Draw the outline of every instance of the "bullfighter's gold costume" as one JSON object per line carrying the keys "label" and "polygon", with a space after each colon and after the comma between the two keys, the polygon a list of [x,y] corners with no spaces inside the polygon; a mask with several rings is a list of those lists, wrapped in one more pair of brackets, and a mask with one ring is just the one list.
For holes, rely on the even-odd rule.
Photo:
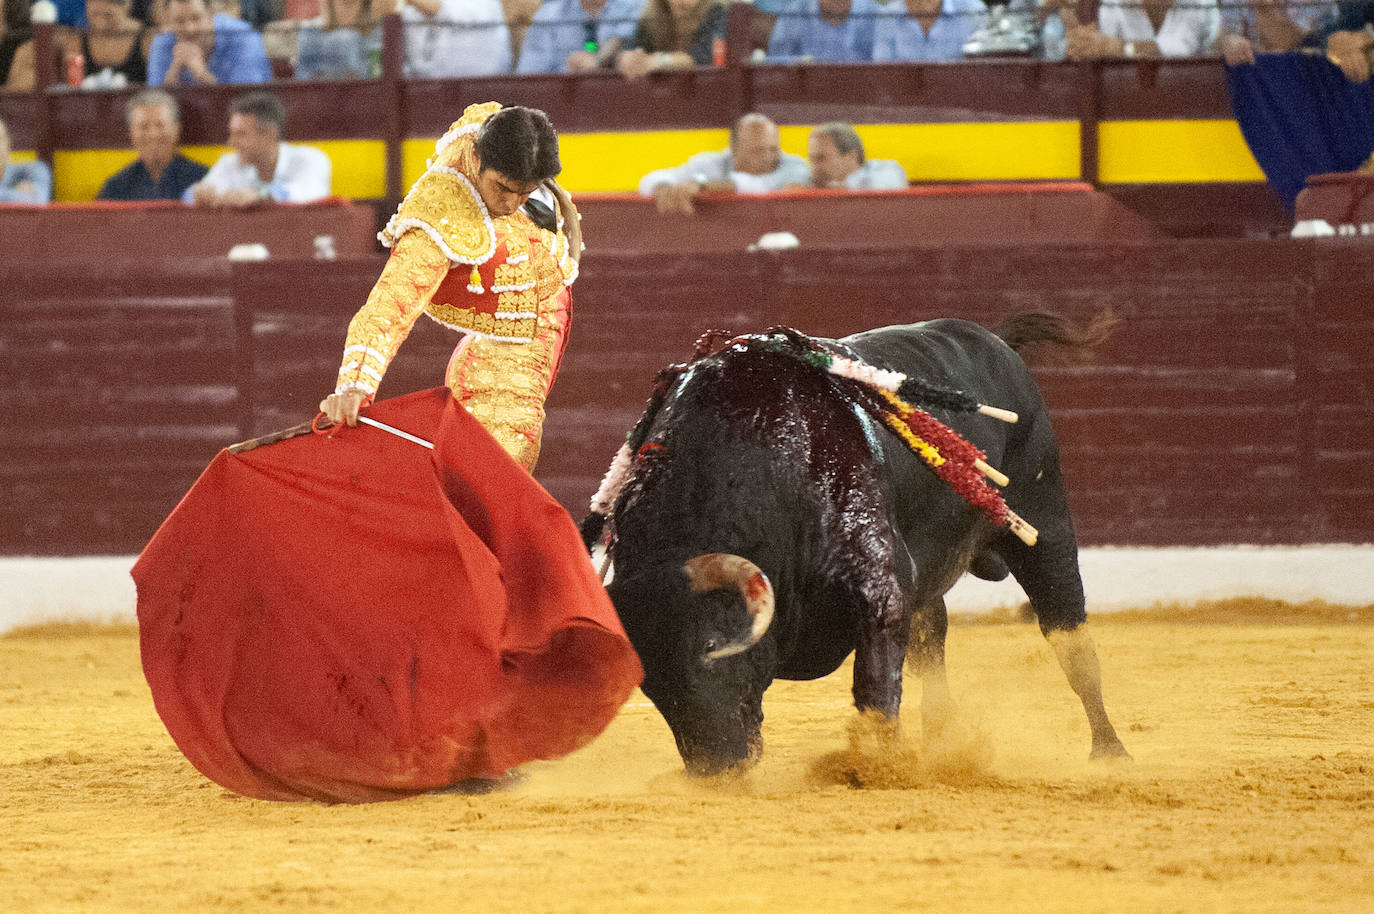
{"label": "bullfighter's gold costume", "polygon": [[379,237],[393,252],[365,304],[350,322],[336,392],[359,390],[374,396],[387,367],[421,313],[464,333],[448,364],[444,381],[457,398],[522,466],[531,471],[539,453],[545,398],[558,371],[571,317],[571,285],[576,277],[579,252],[570,251],[566,220],[578,216],[557,206],[557,228],[552,232],[539,227],[522,209],[509,216],[492,219],[476,187],[480,164],[475,150],[476,134],[487,118],[502,108],[498,102],[472,105],[439,141],[424,175],[416,182]]}

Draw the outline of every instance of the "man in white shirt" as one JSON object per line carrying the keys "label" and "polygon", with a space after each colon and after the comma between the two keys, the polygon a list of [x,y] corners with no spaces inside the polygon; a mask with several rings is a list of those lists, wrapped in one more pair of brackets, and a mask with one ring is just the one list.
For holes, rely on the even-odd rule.
{"label": "man in white shirt", "polygon": [[699,153],[680,166],[652,171],[640,180],[640,195],[653,197],[660,212],[693,213],[695,198],[703,192],[750,194],[766,194],[809,181],[810,168],[802,157],[781,151],[779,129],[771,119],[760,113],[749,113],[740,118],[731,129],[729,149]]}
{"label": "man in white shirt", "polygon": [[404,75],[408,78],[447,78],[491,75],[510,72],[513,66],[510,34],[501,0],[398,0],[398,10],[405,25]]}
{"label": "man in white shirt", "polygon": [[[1144,5],[1138,0],[1101,0],[1098,6],[1096,24],[1078,24],[1071,3],[1061,7],[1061,17],[1066,17],[1066,54],[1070,59],[1079,60],[1115,57],[1171,57],[1198,56],[1211,53],[1220,28],[1220,14],[1217,0],[1167,0],[1161,5]],[[1067,25],[1071,17],[1074,25]]]}
{"label": "man in white shirt", "polygon": [[315,201],[330,196],[332,165],[326,153],[309,146],[289,144],[282,141],[285,130],[285,109],[280,99],[270,92],[256,91],[236,99],[230,106],[229,143],[234,151],[225,154],[213,165],[205,178],[187,190],[184,200],[203,206],[245,208],[268,201],[301,203]]}
{"label": "man in white shirt", "polygon": [[830,122],[814,128],[808,138],[808,153],[811,170],[811,187],[856,190],[890,190],[908,188],[908,180],[904,168],[894,160],[867,159],[861,138],[852,125],[842,122]]}

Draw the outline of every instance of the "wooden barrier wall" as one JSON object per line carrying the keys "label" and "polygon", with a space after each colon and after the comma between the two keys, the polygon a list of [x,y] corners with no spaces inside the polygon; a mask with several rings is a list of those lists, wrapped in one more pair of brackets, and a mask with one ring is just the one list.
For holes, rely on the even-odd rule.
{"label": "wooden barrier wall", "polygon": [[[1082,367],[1036,365],[1063,444],[1064,464],[1083,544],[1148,544],[1363,542],[1374,539],[1374,488],[1366,469],[1374,455],[1374,332],[1374,270],[1366,241],[1169,241],[993,248],[588,253],[576,291],[576,320],[562,375],[550,400],[545,450],[536,474],[577,518],[639,410],[658,368],[686,357],[696,336],[710,327],[745,333],[782,322],[819,336],[938,316],[963,316],[991,324],[1016,311],[1050,309],[1084,320],[1108,307],[1123,321],[1095,364]],[[346,321],[374,281],[382,260],[367,257],[335,261],[201,262],[72,269],[5,264],[0,273],[0,383],[9,394],[0,439],[0,554],[136,553],[220,446],[308,419],[333,381]],[[383,396],[437,384],[454,338],[423,320],[384,383]]]}

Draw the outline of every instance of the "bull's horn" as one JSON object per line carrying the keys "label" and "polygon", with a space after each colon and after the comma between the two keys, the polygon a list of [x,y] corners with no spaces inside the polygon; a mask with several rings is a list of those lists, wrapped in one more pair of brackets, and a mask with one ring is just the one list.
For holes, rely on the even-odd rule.
{"label": "bull's horn", "polygon": [[689,580],[692,590],[699,592],[733,586],[738,587],[752,619],[749,635],[740,640],[729,643],[706,654],[706,659],[714,660],[744,652],[757,643],[764,635],[772,621],[775,601],[771,583],[757,565],[739,556],[726,553],[711,553],[698,556],[685,562],[682,570]]}

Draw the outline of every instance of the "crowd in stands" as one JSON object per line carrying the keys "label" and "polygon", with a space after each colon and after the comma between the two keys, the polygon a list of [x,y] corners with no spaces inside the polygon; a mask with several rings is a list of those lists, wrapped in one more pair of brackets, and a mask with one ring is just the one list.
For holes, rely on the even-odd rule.
{"label": "crowd in stands", "polygon": [[[36,70],[32,23],[50,21],[59,25],[53,62],[59,77],[95,86],[261,83],[276,78],[321,79],[377,77],[380,73],[382,17],[398,13],[404,25],[404,76],[437,78],[516,73],[577,73],[606,68],[635,79],[653,71],[722,63],[729,0],[393,0],[2,0],[0,86],[15,92],[33,87]],[[990,14],[987,0],[755,0],[755,62],[951,61],[972,54],[1029,52],[1051,60],[1220,54],[1233,66],[1253,62],[1255,53],[1308,48],[1323,51],[1353,80],[1368,78],[1374,0],[1100,0],[1095,22],[1080,22],[1071,0],[1011,0]]]}
{"label": "crowd in stands", "polygon": [[[416,78],[610,71],[634,80],[654,71],[724,63],[728,0],[322,0],[1,0],[0,86],[12,91],[33,88],[36,76],[34,22],[55,22],[54,72],[85,86],[260,84],[276,79],[376,78],[381,72],[383,16],[399,14],[404,28],[403,73]],[[1220,54],[1232,67],[1254,63],[1256,53],[1302,50],[1325,57],[1352,82],[1368,81],[1374,57],[1374,0],[1099,0],[1095,22],[1080,22],[1069,0],[1013,0],[990,15],[984,0],[754,0],[755,62],[949,61],[971,54],[1033,46],[1043,58],[1095,59]],[[311,200],[329,195],[330,165],[323,152],[282,142],[286,115],[277,97],[259,91],[234,102],[229,127],[230,152],[208,171],[180,154],[178,108],[172,95],[150,88],[131,97],[126,113],[135,161],[104,183],[101,199],[179,199],[211,206],[244,206],[267,200]],[[809,160],[779,152],[776,124],[751,114],[732,128],[729,149],[700,153],[681,166],[645,175],[639,190],[666,211],[690,212],[698,194],[725,189],[747,194],[803,186],[860,189],[906,186],[898,163],[868,160],[853,127],[825,124],[810,136]],[[51,174],[41,162],[10,162],[10,139],[0,124],[0,203],[51,199]]]}

